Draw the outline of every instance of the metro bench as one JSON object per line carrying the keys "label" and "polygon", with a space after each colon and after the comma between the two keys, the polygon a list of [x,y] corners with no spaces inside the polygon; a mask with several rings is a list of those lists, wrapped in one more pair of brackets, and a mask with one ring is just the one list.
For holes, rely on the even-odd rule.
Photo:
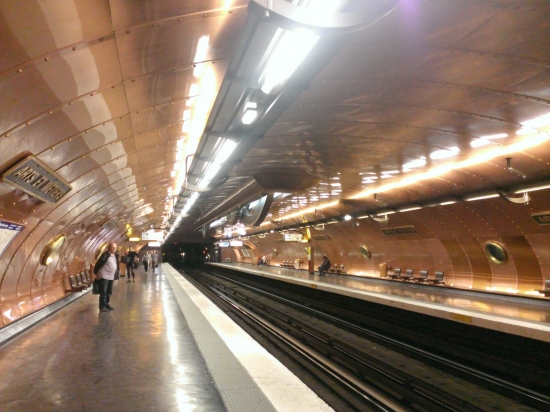
{"label": "metro bench", "polygon": [[87,289],[92,283],[92,281],[88,272],[84,271],[85,272],[79,273],[80,274],[70,276],[69,279],[70,286],[72,291],[79,291]]}
{"label": "metro bench", "polygon": [[330,273],[341,274],[347,274],[347,272],[345,270],[345,265],[341,264],[337,264],[335,263],[332,268],[327,270],[326,272]]}
{"label": "metro bench", "polygon": [[544,294],[545,297],[550,297],[550,280],[545,280],[544,285],[544,289],[540,290],[536,290],[540,293]]}
{"label": "metro bench", "polygon": [[400,268],[395,268],[393,273],[388,274],[387,277],[393,280],[414,281],[420,283],[425,283],[436,285],[443,285],[445,284],[443,271],[435,271],[433,278],[429,278],[427,270],[420,270],[418,276],[414,276],[414,269],[407,269],[405,273],[403,274]]}

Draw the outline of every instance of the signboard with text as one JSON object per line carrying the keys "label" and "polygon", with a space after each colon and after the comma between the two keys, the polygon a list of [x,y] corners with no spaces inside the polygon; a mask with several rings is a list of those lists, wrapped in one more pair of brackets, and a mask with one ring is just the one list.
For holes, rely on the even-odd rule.
{"label": "signboard with text", "polygon": [[32,196],[49,203],[56,203],[68,193],[72,188],[68,183],[34,156],[29,156],[23,160],[2,175],[2,181],[6,182],[14,186]]}
{"label": "signboard with text", "polygon": [[540,225],[550,225],[550,211],[544,211],[546,212],[542,212],[535,214],[531,215],[534,220]]}
{"label": "signboard with text", "polygon": [[287,242],[297,241],[301,241],[303,238],[303,234],[299,233],[286,233],[288,234],[284,234],[284,240]]}
{"label": "signboard with text", "polygon": [[148,230],[150,231],[142,232],[141,239],[143,241],[153,241],[162,242],[164,239],[164,231],[160,230],[162,231]]}
{"label": "signboard with text", "polygon": [[385,235],[399,235],[414,234],[418,234],[417,230],[412,226],[404,226],[406,227],[401,227],[382,229],[382,230]]}
{"label": "signboard with text", "polygon": [[14,238],[22,231],[25,226],[18,224],[13,223],[0,220],[0,258],[6,249]]}

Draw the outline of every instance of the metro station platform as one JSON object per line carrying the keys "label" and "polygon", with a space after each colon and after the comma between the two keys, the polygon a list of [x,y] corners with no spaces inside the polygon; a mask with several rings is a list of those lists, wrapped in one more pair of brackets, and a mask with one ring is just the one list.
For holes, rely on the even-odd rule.
{"label": "metro station platform", "polygon": [[136,271],[136,282],[127,283],[125,277],[116,282],[110,304],[116,309],[108,312],[98,312],[98,296],[86,292],[81,297],[0,346],[0,409],[4,411],[200,411],[328,411],[333,410],[214,305],[170,265],[163,264],[153,273],[145,273],[142,268]]}
{"label": "metro station platform", "polygon": [[329,274],[321,278],[317,273],[313,275],[307,271],[275,266],[257,266],[246,263],[209,263],[209,265],[229,268],[251,274],[352,297],[363,300],[480,327],[548,342],[550,342],[550,300],[510,295],[502,295],[442,286],[419,284],[414,282],[394,281],[382,278]]}

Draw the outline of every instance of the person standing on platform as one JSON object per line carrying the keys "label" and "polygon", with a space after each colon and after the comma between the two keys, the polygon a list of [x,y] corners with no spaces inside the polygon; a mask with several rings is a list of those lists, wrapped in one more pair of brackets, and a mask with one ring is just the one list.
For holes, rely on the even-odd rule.
{"label": "person standing on platform", "polygon": [[318,268],[320,276],[325,276],[325,272],[329,270],[331,267],[331,263],[327,256],[323,256],[323,261],[321,265]]}
{"label": "person standing on platform", "polygon": [[119,257],[116,252],[117,244],[111,241],[108,246],[108,250],[102,253],[94,266],[94,273],[99,279],[100,283],[99,308],[102,313],[114,309],[109,303],[114,281],[119,279]]}
{"label": "person standing on platform", "polygon": [[126,256],[127,268],[127,283],[131,282],[130,278],[130,274],[133,279],[133,282],[135,282],[134,262],[135,262],[136,258],[138,258],[138,254],[132,249],[134,248],[130,248]]}
{"label": "person standing on platform", "polygon": [[158,265],[158,255],[155,250],[154,252],[153,250],[153,254],[151,256],[152,262],[153,274],[155,270],[155,269]]}
{"label": "person standing on platform", "polygon": [[142,260],[144,265],[144,270],[147,274],[149,268],[150,260],[151,259],[150,256],[149,252],[145,252],[145,253]]}

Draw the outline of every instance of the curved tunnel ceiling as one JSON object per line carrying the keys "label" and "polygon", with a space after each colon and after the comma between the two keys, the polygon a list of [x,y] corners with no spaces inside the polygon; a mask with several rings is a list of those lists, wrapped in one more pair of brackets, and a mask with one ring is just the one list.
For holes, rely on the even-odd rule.
{"label": "curved tunnel ceiling", "polygon": [[[257,173],[306,173],[317,179],[316,184],[272,203],[266,222],[301,221],[305,213],[321,208],[326,215],[400,206],[518,185],[547,177],[549,171],[550,89],[550,14],[546,1],[472,1],[452,2],[403,0],[385,16],[351,35],[324,67],[317,67],[305,88],[258,140],[234,157],[219,188],[201,194],[169,239],[179,242],[202,238],[196,227],[235,209],[264,191],[252,184]],[[249,19],[248,0],[173,1],[56,1],[0,2],[0,108],[0,147],[2,172],[30,154],[34,155],[73,187],[58,204],[42,203],[5,182],[0,183],[1,218],[26,224],[37,251],[43,246],[37,239],[49,239],[60,232],[89,239],[90,245],[72,245],[91,251],[109,238],[170,226],[173,207],[197,148],[217,96]],[[350,0],[341,7],[351,12],[361,10],[363,2]],[[507,169],[506,158],[512,156],[515,173]],[[277,227],[269,222],[264,228]]]}

